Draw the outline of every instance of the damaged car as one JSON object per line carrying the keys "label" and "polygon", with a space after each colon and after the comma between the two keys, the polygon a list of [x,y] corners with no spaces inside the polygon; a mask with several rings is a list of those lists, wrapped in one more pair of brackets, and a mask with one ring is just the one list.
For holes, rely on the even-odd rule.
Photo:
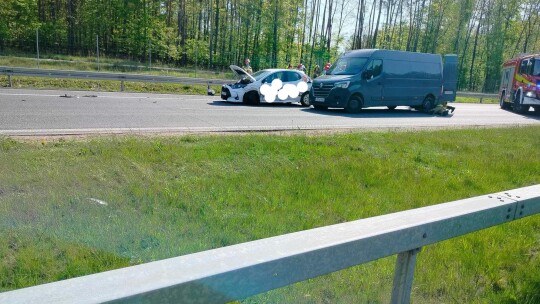
{"label": "damaged car", "polygon": [[221,91],[221,99],[227,102],[243,103],[250,105],[257,105],[261,103],[299,103],[303,106],[310,107],[309,93],[312,81],[304,72],[296,70],[284,69],[267,69],[258,71],[251,75],[241,68],[235,65],[231,65],[230,68],[236,74],[239,79],[236,83],[223,85]]}

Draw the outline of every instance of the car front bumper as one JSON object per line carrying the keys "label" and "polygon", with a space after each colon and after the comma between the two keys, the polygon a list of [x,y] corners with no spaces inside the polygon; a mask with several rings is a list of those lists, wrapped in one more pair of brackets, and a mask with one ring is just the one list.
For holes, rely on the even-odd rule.
{"label": "car front bumper", "polygon": [[224,100],[228,102],[242,102],[241,94],[236,90],[231,88],[227,85],[223,85],[222,87],[220,96],[222,100]]}

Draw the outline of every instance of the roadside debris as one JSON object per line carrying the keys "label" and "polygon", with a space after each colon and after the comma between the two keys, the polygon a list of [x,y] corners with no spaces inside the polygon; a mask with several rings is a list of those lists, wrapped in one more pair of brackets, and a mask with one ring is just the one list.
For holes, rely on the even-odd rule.
{"label": "roadside debris", "polygon": [[210,84],[209,82],[207,88],[207,93],[209,96],[213,96],[215,95],[215,91],[214,90],[210,88]]}
{"label": "roadside debris", "polygon": [[79,96],[74,95],[76,96],[71,95],[63,94],[65,95],[61,95],[58,97],[69,98],[79,98]]}

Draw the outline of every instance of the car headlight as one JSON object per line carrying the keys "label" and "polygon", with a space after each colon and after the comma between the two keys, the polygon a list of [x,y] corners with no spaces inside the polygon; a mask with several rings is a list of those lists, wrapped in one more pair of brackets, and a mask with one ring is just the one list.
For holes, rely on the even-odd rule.
{"label": "car headlight", "polygon": [[526,93],[526,96],[529,97],[535,97],[535,96],[534,92],[530,91]]}
{"label": "car headlight", "polygon": [[344,89],[348,88],[348,87],[350,83],[349,81],[344,81],[342,82],[336,82],[334,85],[334,87],[339,88],[344,88]]}

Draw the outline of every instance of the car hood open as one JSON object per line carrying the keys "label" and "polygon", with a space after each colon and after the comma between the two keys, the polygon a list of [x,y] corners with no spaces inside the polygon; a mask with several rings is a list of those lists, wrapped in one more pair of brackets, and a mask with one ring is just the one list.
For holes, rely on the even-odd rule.
{"label": "car hood open", "polygon": [[250,80],[250,82],[255,82],[256,80],[248,73],[243,69],[235,65],[230,65],[230,69],[241,79],[246,78]]}

